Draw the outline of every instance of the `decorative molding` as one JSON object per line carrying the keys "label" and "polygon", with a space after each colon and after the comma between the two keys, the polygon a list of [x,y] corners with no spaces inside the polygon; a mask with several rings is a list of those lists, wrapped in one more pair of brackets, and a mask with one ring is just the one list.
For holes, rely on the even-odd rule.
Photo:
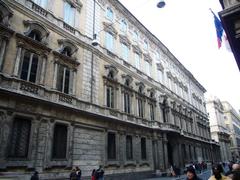
{"label": "decorative molding", "polygon": [[9,25],[9,20],[13,15],[13,11],[9,8],[7,4],[1,0],[0,1],[0,16],[1,14],[0,19],[1,20],[0,24],[3,24],[8,27]]}
{"label": "decorative molding", "polygon": [[130,49],[131,47],[131,43],[127,36],[125,35],[123,35],[119,34],[120,42],[121,43],[127,45]]}
{"label": "decorative molding", "polygon": [[136,54],[142,55],[143,52],[142,51],[138,45],[132,45],[133,49],[133,52],[138,53]]}
{"label": "decorative molding", "polygon": [[152,59],[149,53],[143,53],[144,60],[150,63],[151,64],[153,60]]}
{"label": "decorative molding", "polygon": [[164,65],[163,67],[162,63],[156,63],[157,67],[158,70],[163,71],[164,69]]}
{"label": "decorative molding", "polygon": [[105,31],[111,34],[116,38],[117,38],[117,34],[118,34],[117,30],[115,29],[113,25],[115,25],[113,23],[103,22],[104,27],[104,31]]}

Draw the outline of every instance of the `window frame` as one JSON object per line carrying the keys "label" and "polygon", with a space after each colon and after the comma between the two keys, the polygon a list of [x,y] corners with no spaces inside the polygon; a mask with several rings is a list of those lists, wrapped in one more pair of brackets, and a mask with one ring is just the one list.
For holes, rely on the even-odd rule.
{"label": "window frame", "polygon": [[[47,9],[47,6],[49,2],[49,0],[33,0],[34,3],[45,9]],[[44,4],[44,2],[45,2],[45,3]]]}
{"label": "window frame", "polygon": [[[147,160],[147,142],[146,144],[147,141],[145,137],[142,137],[140,141],[141,141],[141,160]],[[144,144],[143,142],[144,139]]]}
{"label": "window frame", "polygon": [[133,159],[133,137],[129,135],[127,135],[126,138],[126,160],[128,161],[132,161]]}
{"label": "window frame", "polygon": [[112,9],[109,7],[107,7],[106,12],[106,18],[112,22],[113,22],[114,18],[114,14]]}
{"label": "window frame", "polygon": [[[65,0],[63,7],[64,10],[63,11],[64,15],[63,13],[63,19],[64,23],[65,23],[73,27],[74,27],[76,22],[75,23],[76,18],[75,20],[76,14],[76,9],[73,5],[66,1]],[[68,13],[65,11],[69,11]]]}
{"label": "window frame", "polygon": [[121,42],[122,52],[122,56],[123,60],[127,61],[128,63],[129,59],[129,48],[126,44],[122,43]]}
{"label": "window frame", "polygon": [[[71,94],[71,89],[74,87],[71,87],[71,81],[74,81],[71,76],[71,68],[70,68],[67,66],[60,64],[58,64],[57,75],[56,88],[59,92],[67,94]],[[60,68],[63,68],[63,72],[61,78],[60,75]],[[68,80],[68,89],[65,89],[66,84],[66,80]],[[66,72],[69,72],[68,79],[65,78],[67,78],[66,76]]]}
{"label": "window frame", "polygon": [[[117,160],[117,138],[116,133],[112,132],[108,132],[107,135],[107,158],[110,162],[111,161]],[[110,135],[112,135],[115,137],[111,137],[115,140],[113,142],[111,141],[110,143],[111,138],[110,140]],[[111,143],[111,147],[110,145]]]}
{"label": "window frame", "polygon": [[[67,124],[59,123],[55,123],[53,129],[52,144],[52,149],[51,156],[52,160],[65,160],[67,159],[68,143],[68,126]],[[65,148],[65,156],[63,157],[56,157],[56,155],[54,155],[54,151],[56,152],[59,151],[57,152],[61,151],[59,149],[59,145],[60,144],[61,144],[60,146],[62,146],[63,140],[62,136],[61,139],[60,137],[61,141],[62,142],[57,142],[60,143],[58,144],[55,144],[56,140],[55,142],[56,135],[55,133],[56,131],[56,127],[58,127],[58,125],[61,129],[62,128],[64,127],[66,131],[66,136],[64,140],[65,140],[65,146],[64,144]],[[61,131],[60,134],[63,135],[63,131],[62,131],[63,129],[58,130]],[[56,147],[56,151],[55,149]]]}
{"label": "window frame", "polygon": [[107,31],[106,30],[105,37],[105,43],[106,49],[112,52],[114,52],[114,35],[111,33]]}

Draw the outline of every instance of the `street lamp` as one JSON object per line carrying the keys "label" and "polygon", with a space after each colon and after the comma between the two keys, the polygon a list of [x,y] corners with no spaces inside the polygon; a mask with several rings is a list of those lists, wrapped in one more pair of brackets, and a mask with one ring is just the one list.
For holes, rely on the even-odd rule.
{"label": "street lamp", "polygon": [[160,0],[157,4],[158,9],[159,8],[163,8],[166,4],[164,0]]}

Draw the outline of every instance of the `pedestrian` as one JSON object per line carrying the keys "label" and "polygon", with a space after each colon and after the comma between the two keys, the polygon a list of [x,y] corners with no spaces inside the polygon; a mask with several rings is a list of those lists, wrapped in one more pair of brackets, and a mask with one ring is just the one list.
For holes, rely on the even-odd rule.
{"label": "pedestrian", "polygon": [[225,175],[231,178],[232,178],[234,172],[240,172],[240,164],[234,163],[236,164],[233,164],[231,168],[232,170],[226,173]]}
{"label": "pedestrian", "polygon": [[93,168],[91,176],[91,180],[97,180],[96,174],[96,170],[94,169]]}
{"label": "pedestrian", "polygon": [[197,176],[197,175],[193,166],[189,166],[187,169],[186,176],[187,174],[187,176],[186,180],[203,180],[201,179]]}
{"label": "pedestrian", "polygon": [[70,180],[77,180],[77,177],[76,170],[77,169],[73,168],[70,174]]}
{"label": "pedestrian", "polygon": [[223,168],[221,164],[217,164],[213,166],[212,170],[213,174],[208,180],[232,180],[228,177],[223,175]]}
{"label": "pedestrian", "polygon": [[38,171],[35,171],[33,175],[31,176],[31,180],[39,180]]}
{"label": "pedestrian", "polygon": [[76,169],[76,172],[77,180],[81,180],[81,171],[79,167],[77,165]]}
{"label": "pedestrian", "polygon": [[98,169],[96,170],[97,174],[96,172],[97,176],[97,180],[104,180],[104,171],[102,165],[100,165]]}

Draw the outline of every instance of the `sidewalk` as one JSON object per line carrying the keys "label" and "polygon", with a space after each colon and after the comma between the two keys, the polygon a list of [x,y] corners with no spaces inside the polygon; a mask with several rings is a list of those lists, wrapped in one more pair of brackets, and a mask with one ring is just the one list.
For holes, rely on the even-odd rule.
{"label": "sidewalk", "polygon": [[[144,180],[184,180],[186,179],[186,175],[184,174],[179,177],[158,177],[147,179]],[[201,173],[197,174],[202,180],[207,180],[211,175],[211,169],[210,171],[209,169]]]}

